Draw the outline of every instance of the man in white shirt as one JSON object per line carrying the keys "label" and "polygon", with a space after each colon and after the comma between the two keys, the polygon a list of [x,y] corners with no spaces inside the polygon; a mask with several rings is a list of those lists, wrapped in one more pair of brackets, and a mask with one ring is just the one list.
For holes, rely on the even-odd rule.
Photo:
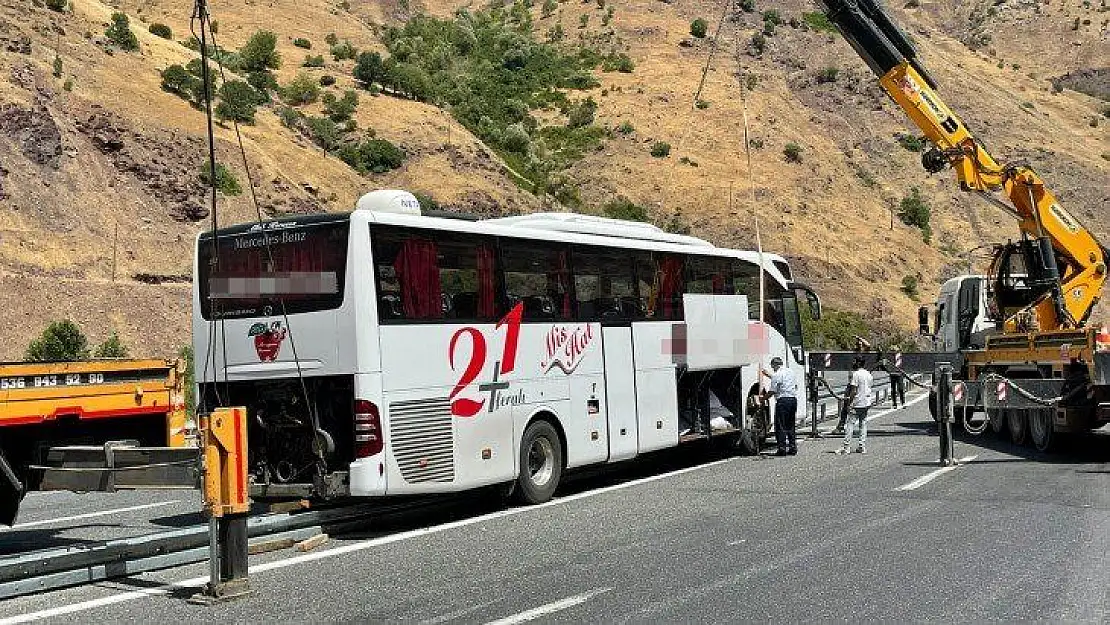
{"label": "man in white shirt", "polygon": [[767,397],[772,395],[776,398],[775,411],[775,429],[777,448],[776,456],[797,455],[796,438],[797,388],[796,377],[792,369],[787,367],[783,367],[783,360],[777,356],[771,359],[772,375],[764,371],[760,372],[771,379],[766,393]]}
{"label": "man in white shirt", "polygon": [[853,412],[852,418],[847,419],[844,441],[842,447],[835,453],[844,454],[850,453],[853,432],[857,423],[859,427],[859,435],[857,452],[862,454],[866,453],[867,423],[866,419],[868,411],[873,403],[872,385],[873,377],[865,367],[863,357],[857,356],[853,362],[853,371],[850,384],[852,391],[846,399]]}

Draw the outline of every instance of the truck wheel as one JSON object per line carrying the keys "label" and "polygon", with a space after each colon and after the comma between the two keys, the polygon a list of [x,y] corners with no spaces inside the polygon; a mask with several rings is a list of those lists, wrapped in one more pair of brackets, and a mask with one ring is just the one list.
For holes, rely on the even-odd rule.
{"label": "truck wheel", "polygon": [[561,440],[559,434],[549,422],[540,420],[534,422],[526,428],[521,443],[519,464],[520,468],[515,495],[522,503],[537,504],[549,501],[558,486],[563,468],[563,458]]}
{"label": "truck wheel", "polygon": [[1006,423],[1005,412],[1000,408],[993,408],[987,410],[988,417],[990,421],[990,427],[993,433],[997,435],[1000,435],[1006,427]]}
{"label": "truck wheel", "polygon": [[1017,445],[1023,445],[1026,439],[1027,429],[1027,415],[1025,410],[1008,409],[1006,420],[1009,427],[1010,437],[1012,442]]}
{"label": "truck wheel", "polygon": [[1051,408],[1043,408],[1029,411],[1029,429],[1030,437],[1034,446],[1038,451],[1045,452],[1050,451],[1058,437],[1054,430],[1054,415],[1055,409]]}

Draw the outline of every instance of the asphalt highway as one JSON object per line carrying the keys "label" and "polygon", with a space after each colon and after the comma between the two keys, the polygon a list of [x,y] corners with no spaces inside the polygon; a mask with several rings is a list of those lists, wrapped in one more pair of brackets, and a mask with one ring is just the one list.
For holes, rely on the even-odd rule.
{"label": "asphalt highway", "polygon": [[[1044,455],[989,437],[957,440],[956,455],[966,461],[955,469],[938,469],[936,431],[920,394],[913,392],[908,410],[873,410],[867,454],[835,455],[839,438],[804,440],[796,457],[737,457],[725,451],[695,448],[576,477],[550,503],[534,507],[505,507],[480,495],[434,513],[370,523],[364,530],[335,537],[310,552],[286,550],[251,557],[251,595],[222,605],[201,608],[185,602],[205,581],[206,566],[194,565],[94,585],[17,598],[0,603],[0,624],[42,618],[50,622],[189,622],[608,623],[864,620],[908,622],[966,620],[1108,622],[1110,613],[1110,437],[1105,431],[1075,440],[1060,454]],[[172,517],[177,504],[167,504],[159,514]]]}

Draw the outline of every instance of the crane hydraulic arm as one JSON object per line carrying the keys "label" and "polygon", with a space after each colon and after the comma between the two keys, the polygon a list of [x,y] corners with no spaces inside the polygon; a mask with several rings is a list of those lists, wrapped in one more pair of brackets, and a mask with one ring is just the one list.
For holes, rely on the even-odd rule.
{"label": "crane hydraulic arm", "polygon": [[[1017,217],[1025,245],[1023,286],[1032,291],[1032,297],[1012,312],[1003,302],[993,302],[1007,332],[1068,329],[1083,326],[1098,301],[1106,279],[1107,251],[1081,223],[1061,207],[1041,178],[1025,164],[997,162],[936,93],[937,85],[916,56],[916,49],[904,33],[896,26],[876,0],[819,0],[827,15],[876,75],[883,89],[906,112],[932,146],[922,154],[922,165],[932,174],[951,165],[963,190],[980,194]],[[1006,286],[997,277],[1010,274],[1009,257],[1002,247],[992,263],[995,299]],[[1001,201],[993,194],[1000,190],[1010,203]]]}

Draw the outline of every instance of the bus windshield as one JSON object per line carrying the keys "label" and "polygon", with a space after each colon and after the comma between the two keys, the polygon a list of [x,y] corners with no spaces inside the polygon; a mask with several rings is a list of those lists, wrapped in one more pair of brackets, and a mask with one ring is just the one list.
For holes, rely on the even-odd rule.
{"label": "bus windshield", "polygon": [[266,228],[252,227],[221,232],[218,236],[219,255],[213,259],[212,234],[201,235],[198,245],[199,287],[203,319],[232,319],[286,313],[301,313],[338,308],[343,301],[349,220],[332,220],[272,222]]}

